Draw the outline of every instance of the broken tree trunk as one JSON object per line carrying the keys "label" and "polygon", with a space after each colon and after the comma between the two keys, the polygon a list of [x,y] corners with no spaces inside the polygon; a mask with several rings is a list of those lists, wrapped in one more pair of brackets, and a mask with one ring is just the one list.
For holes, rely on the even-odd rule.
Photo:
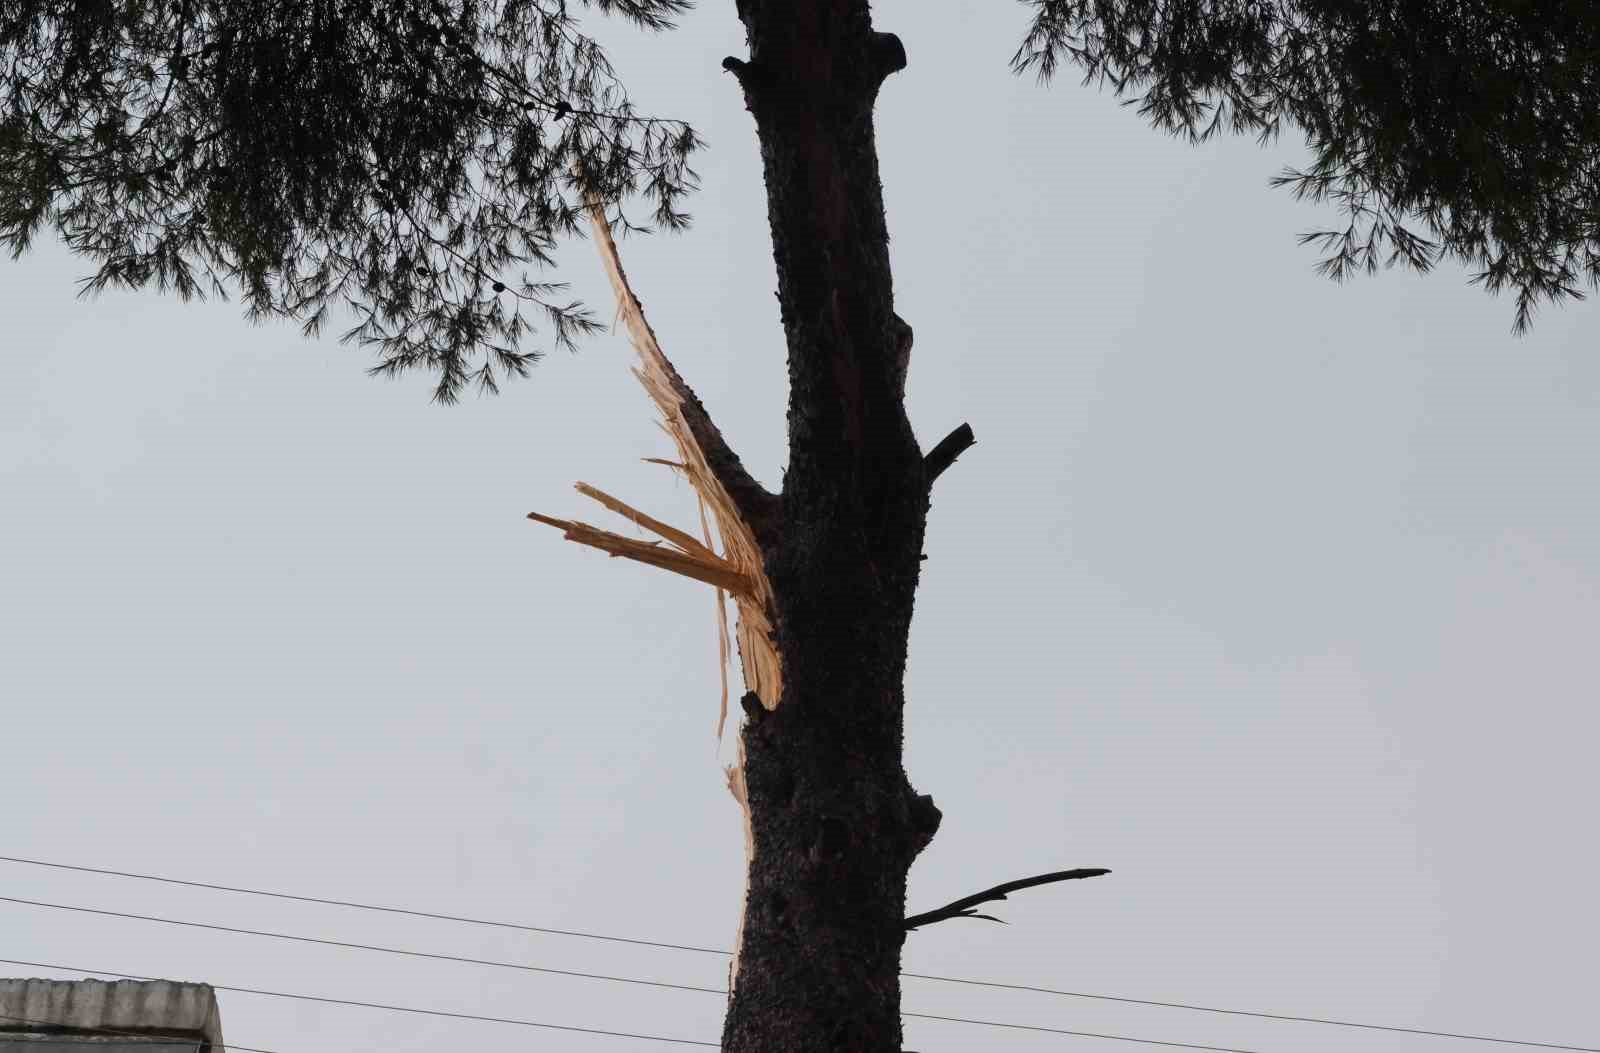
{"label": "broken tree trunk", "polygon": [[737,637],[749,695],[731,787],[745,809],[748,856],[747,887],[723,1046],[728,1053],[889,1053],[900,1050],[899,968],[908,868],[938,827],[939,815],[930,798],[915,794],[902,769],[903,675],[928,502],[928,473],[902,404],[911,330],[895,316],[871,114],[880,81],[905,63],[896,38],[871,32],[865,0],[814,0],[798,4],[741,0],[752,60],[724,63],[738,75],[761,139],[790,368],[790,459],[781,500],[755,484],[657,345],[624,275],[602,218],[594,229],[640,361],[639,373],[679,450],[679,463],[716,520],[723,543],[721,556],[611,499],[610,506],[661,538],[659,546],[547,516],[573,540],[712,583],[732,595],[739,609]]}
{"label": "broken tree trunk", "polygon": [[[871,111],[882,81],[907,61],[897,37],[872,31],[866,0],[738,0],[751,57],[723,61],[740,83],[760,139],[789,368],[789,461],[780,498],[755,483],[657,344],[622,269],[601,208],[591,207],[594,232],[640,361],[637,371],[679,450],[673,467],[684,472],[716,522],[723,550],[580,483],[580,490],[661,540],[645,542],[573,521],[534,515],[575,541],[712,584],[736,601],[738,653],[746,684],[738,759],[728,781],[745,814],[747,882],[722,1045],[725,1053],[895,1053],[902,1049],[899,977],[908,869],[939,828],[940,814],[929,797],[915,793],[902,767],[904,671],[931,484],[973,441],[970,427],[958,427],[924,459],[902,405],[912,331],[895,313]],[[921,919],[974,916],[965,900]]]}
{"label": "broken tree trunk", "polygon": [[[745,686],[738,758],[727,779],[745,819],[748,883],[731,975],[727,1049],[753,1048],[734,1035],[740,1021],[762,1035],[761,1049],[831,1050],[899,1049],[898,968],[903,933],[905,872],[938,823],[930,798],[914,796],[900,766],[901,679],[909,611],[886,610],[881,581],[849,565],[862,557],[860,525],[779,513],[778,500],[751,481],[702,406],[663,353],[622,268],[601,208],[591,207],[592,229],[640,363],[634,368],[677,448],[678,460],[665,462],[684,474],[716,524],[722,551],[584,482],[577,490],[657,538],[653,542],[534,512],[529,518],[562,530],[566,539],[710,584],[733,599],[738,612],[735,634]],[[773,565],[788,566],[797,601],[824,616],[790,614],[792,625],[813,627],[809,634],[782,634],[773,629],[783,604],[770,576]],[[907,606],[920,552],[920,518],[926,507],[925,490],[912,492],[917,529],[909,536],[911,581],[897,591]],[[810,691],[798,692],[788,671],[785,641],[811,678]]]}
{"label": "broken tree trunk", "polygon": [[928,503],[925,465],[902,402],[910,330],[896,317],[872,112],[883,79],[906,64],[898,39],[872,31],[867,0],[739,0],[750,56],[723,62],[738,81],[759,136],[789,367],[789,461],[784,484],[780,538],[766,561],[776,604],[777,645],[785,682],[780,706],[744,727],[745,773],[754,840],[740,962],[723,1038],[725,1053],[888,1053],[902,1049],[899,974],[907,872],[940,821],[931,799],[915,794],[902,767],[904,669]]}

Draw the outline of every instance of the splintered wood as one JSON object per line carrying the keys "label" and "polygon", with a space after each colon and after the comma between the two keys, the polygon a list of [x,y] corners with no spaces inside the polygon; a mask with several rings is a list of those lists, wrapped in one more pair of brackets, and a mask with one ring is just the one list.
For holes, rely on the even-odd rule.
{"label": "splintered wood", "polygon": [[[745,683],[767,710],[776,708],[781,692],[781,670],[771,636],[772,593],[753,531],[707,462],[707,457],[685,419],[683,406],[693,396],[661,349],[628,282],[601,206],[590,204],[591,227],[639,362],[633,371],[659,411],[661,425],[677,447],[677,460],[649,459],[683,473],[700,498],[702,514],[709,508],[721,540],[722,554],[713,551],[709,534],[703,543],[689,533],[670,526],[585,483],[577,483],[578,491],[661,539],[647,542],[579,522],[533,513],[529,518],[563,530],[566,539],[713,585],[733,598],[739,615],[734,632]],[[728,702],[725,682],[717,727],[719,737],[726,721]],[[730,786],[739,798],[738,779],[730,772]]]}
{"label": "splintered wood", "polygon": [[[590,201],[591,227],[639,362],[633,371],[660,413],[660,423],[676,445],[678,460],[649,459],[684,474],[698,496],[704,541],[644,513],[586,483],[577,483],[578,491],[660,539],[656,541],[639,540],[579,522],[533,513],[529,518],[562,530],[566,539],[710,584],[716,588],[722,697],[716,726],[719,740],[728,718],[727,658],[729,649],[724,594],[733,598],[738,614],[734,632],[745,685],[769,712],[777,707],[782,691],[781,665],[772,637],[773,596],[753,530],[740,516],[737,506],[708,463],[707,455],[685,418],[684,406],[693,396],[660,347],[627,280],[601,205]],[[728,787],[740,806],[744,828],[747,870],[755,850],[749,802],[745,789],[743,740],[738,741],[736,763],[726,770]],[[737,979],[744,913],[741,902],[739,932],[729,973],[730,994]],[[705,509],[709,508],[723,547],[720,556],[714,549]]]}
{"label": "splintered wood", "polygon": [[642,541],[603,530],[575,520],[563,520],[531,512],[529,518],[563,530],[566,539],[606,551],[613,555],[646,563],[711,584],[736,595],[750,589],[748,578],[733,565],[690,538],[691,548],[677,539],[687,536],[587,484],[579,482],[576,486],[577,490],[665,539],[672,547],[664,547],[660,541]]}
{"label": "splintered wood", "polygon": [[[722,693],[716,733],[721,738],[728,714],[727,658],[728,642],[724,594],[732,597],[739,615],[734,632],[745,685],[769,712],[777,707],[782,690],[781,667],[772,637],[773,596],[753,530],[740,516],[737,506],[708,464],[707,456],[686,420],[683,406],[693,395],[660,348],[625,275],[601,205],[590,202],[591,227],[640,364],[632,370],[656,406],[664,429],[678,448],[678,460],[648,459],[684,474],[698,495],[704,541],[654,518],[586,483],[575,484],[578,491],[661,540],[643,541],[579,522],[532,513],[528,518],[562,530],[566,539],[715,586],[716,590]],[[740,807],[744,825],[747,870],[755,848],[744,774],[743,740],[739,741],[736,764],[725,771],[729,788]],[[743,904],[729,979],[730,994],[738,975],[738,949],[742,943]],[[724,551],[715,552],[705,514],[709,507]]]}

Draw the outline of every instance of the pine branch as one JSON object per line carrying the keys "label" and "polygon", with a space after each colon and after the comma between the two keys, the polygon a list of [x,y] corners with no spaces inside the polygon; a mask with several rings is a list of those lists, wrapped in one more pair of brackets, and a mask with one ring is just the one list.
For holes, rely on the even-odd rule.
{"label": "pine branch", "polygon": [[959,917],[977,918],[999,922],[998,918],[978,912],[972,908],[987,902],[1006,900],[1009,893],[1056,882],[1102,876],[1112,871],[1102,868],[1081,868],[1072,870],[1054,872],[1004,883],[955,901],[937,909],[906,918],[904,924],[905,931],[913,931],[922,926]]}

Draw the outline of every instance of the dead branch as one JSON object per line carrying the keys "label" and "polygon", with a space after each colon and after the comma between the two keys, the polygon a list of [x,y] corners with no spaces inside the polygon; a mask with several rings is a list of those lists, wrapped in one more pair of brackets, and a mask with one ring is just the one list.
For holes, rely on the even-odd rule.
{"label": "dead branch", "polygon": [[998,918],[977,912],[973,908],[985,902],[1005,900],[1009,893],[1046,884],[1069,880],[1097,877],[1111,872],[1106,868],[1081,868],[1072,870],[1054,872],[1004,883],[955,901],[941,908],[906,918],[904,924],[905,931],[913,931],[922,926],[954,918],[976,918],[1000,922]]}
{"label": "dead branch", "polygon": [[975,443],[975,436],[970,424],[963,423],[937,444],[924,458],[925,477],[929,487],[948,468],[953,464],[958,457]]}

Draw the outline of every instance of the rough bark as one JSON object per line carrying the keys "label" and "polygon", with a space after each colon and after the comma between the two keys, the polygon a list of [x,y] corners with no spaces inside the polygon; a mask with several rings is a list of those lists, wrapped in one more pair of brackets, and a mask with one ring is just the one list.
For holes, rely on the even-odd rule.
{"label": "rough bark", "polygon": [[916,796],[902,768],[903,676],[928,503],[927,470],[903,407],[904,325],[896,317],[871,111],[882,79],[906,64],[898,39],[872,31],[867,0],[738,0],[751,53],[723,64],[739,80],[760,139],[789,368],[789,463],[781,497],[780,526],[762,544],[776,605],[775,637],[784,672],[782,699],[774,711],[753,710],[743,733],[746,787],[754,842],[737,977],[723,1036],[725,1053],[897,1053],[901,1048],[899,973],[908,868],[937,828],[939,814],[930,798]]}

